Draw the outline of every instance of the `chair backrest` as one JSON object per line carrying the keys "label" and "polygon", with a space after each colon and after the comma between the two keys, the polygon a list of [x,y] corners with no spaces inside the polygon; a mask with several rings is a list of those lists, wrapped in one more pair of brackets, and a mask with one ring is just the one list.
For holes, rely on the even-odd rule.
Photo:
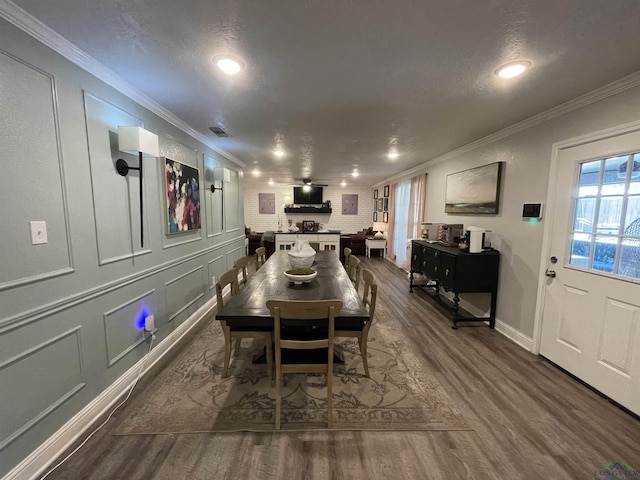
{"label": "chair backrest", "polygon": [[264,247],[260,247],[255,250],[256,264],[256,270],[257,270],[265,263],[266,259],[266,248]]}
{"label": "chair backrest", "polygon": [[243,285],[246,284],[248,275],[247,266],[248,266],[250,257],[249,256],[245,256],[238,259],[234,262],[234,268],[235,268],[242,272],[242,280],[239,281],[239,285]]}
{"label": "chair backrest", "polygon": [[362,269],[362,275],[364,283],[363,302],[369,310],[369,314],[370,318],[368,325],[369,325],[373,322],[375,311],[377,295],[377,282],[374,274],[370,270]]}
{"label": "chair backrest", "polygon": [[344,250],[344,265],[345,269],[348,269],[348,265],[349,259],[352,253],[352,249],[348,247],[345,247]]}
{"label": "chair backrest", "polygon": [[[329,348],[332,356],[335,325],[335,317],[341,309],[343,304],[341,300],[321,300],[317,301],[301,300],[268,300],[266,305],[274,319],[274,334],[276,349],[276,356],[279,357],[279,349],[283,348],[294,349],[304,349]],[[289,319],[298,321],[303,320],[327,320],[327,338],[314,339],[310,340],[293,340],[281,338],[282,320],[289,320]]]}
{"label": "chair backrest", "polygon": [[231,296],[235,295],[238,290],[238,271],[235,267],[226,272],[221,275],[216,283],[216,287],[217,305],[218,311],[222,308],[224,304],[223,295],[223,291],[226,286],[229,285],[231,286]]}
{"label": "chair backrest", "polygon": [[318,242],[309,242],[309,244],[316,252],[319,251],[320,247],[320,243]]}
{"label": "chair backrest", "polygon": [[347,267],[347,273],[355,288],[357,291],[359,288],[360,276],[360,272],[361,268],[360,261],[354,254],[349,257],[348,269]]}

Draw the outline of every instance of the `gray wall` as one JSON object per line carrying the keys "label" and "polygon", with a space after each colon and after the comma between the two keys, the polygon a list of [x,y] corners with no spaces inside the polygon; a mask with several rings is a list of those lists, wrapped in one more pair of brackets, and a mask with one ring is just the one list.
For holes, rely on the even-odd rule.
{"label": "gray wall", "polygon": [[[446,161],[429,166],[423,170],[428,173],[428,192],[426,220],[432,222],[459,223],[492,229],[493,246],[501,251],[501,261],[497,313],[498,319],[530,339],[533,334],[535,309],[544,230],[546,222],[532,223],[521,219],[523,203],[546,201],[552,145],[560,141],[638,120],[640,111],[640,87],[634,87],[624,91],[493,142],[480,142],[479,146],[456,155],[449,155]],[[504,162],[502,187],[499,214],[494,216],[477,216],[453,215],[444,213],[446,175],[497,161]],[[487,296],[475,294],[461,296],[481,311],[488,309]]]}
{"label": "gray wall", "polygon": [[[210,277],[223,273],[244,252],[243,185],[239,167],[79,68],[9,24],[0,19],[0,163],[2,174],[0,201],[3,209],[0,245],[0,476],[4,475],[137,362],[149,348],[137,323],[143,311],[155,314],[158,343],[214,296]],[[140,248],[137,171],[126,178],[118,175],[113,164],[121,156],[137,166],[137,157],[118,152],[117,125],[140,125],[159,135],[161,155],[197,168],[200,172],[202,230],[176,235],[165,235],[163,159],[144,159],[145,247]],[[231,183],[212,194],[208,189],[215,166],[233,169]],[[29,221],[47,221],[48,244],[31,246]],[[225,215],[222,223],[221,197],[224,193]]]}

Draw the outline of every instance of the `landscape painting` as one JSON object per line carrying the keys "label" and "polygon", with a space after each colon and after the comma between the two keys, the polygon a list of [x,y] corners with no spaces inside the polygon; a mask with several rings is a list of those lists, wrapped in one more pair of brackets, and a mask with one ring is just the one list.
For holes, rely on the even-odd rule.
{"label": "landscape painting", "polygon": [[499,205],[499,191],[502,165],[503,161],[490,164],[448,175],[446,183],[445,208],[445,213],[464,214],[497,214]]}

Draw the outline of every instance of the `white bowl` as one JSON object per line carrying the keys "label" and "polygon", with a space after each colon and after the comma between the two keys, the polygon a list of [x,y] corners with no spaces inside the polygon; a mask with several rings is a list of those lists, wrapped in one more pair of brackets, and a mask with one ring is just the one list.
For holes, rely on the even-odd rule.
{"label": "white bowl", "polygon": [[304,275],[293,275],[286,272],[284,272],[285,277],[296,284],[308,283],[314,278],[317,276],[317,272],[315,270],[312,274]]}

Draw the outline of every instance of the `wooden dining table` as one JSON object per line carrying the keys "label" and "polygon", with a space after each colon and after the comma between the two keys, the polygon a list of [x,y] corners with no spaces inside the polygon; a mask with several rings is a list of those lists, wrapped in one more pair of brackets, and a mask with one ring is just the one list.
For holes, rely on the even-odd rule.
{"label": "wooden dining table", "polygon": [[[322,300],[337,299],[343,301],[343,307],[335,318],[335,329],[358,329],[363,327],[369,319],[369,314],[340,261],[335,251],[317,251],[314,263],[311,268],[317,271],[317,276],[308,283],[296,284],[285,277],[284,272],[291,268],[287,251],[275,252],[260,269],[251,276],[245,286],[224,305],[216,314],[216,320],[225,320],[230,327],[256,327],[273,326],[273,319],[265,304],[270,299],[289,300]],[[301,321],[300,328],[304,326],[309,321]]]}

